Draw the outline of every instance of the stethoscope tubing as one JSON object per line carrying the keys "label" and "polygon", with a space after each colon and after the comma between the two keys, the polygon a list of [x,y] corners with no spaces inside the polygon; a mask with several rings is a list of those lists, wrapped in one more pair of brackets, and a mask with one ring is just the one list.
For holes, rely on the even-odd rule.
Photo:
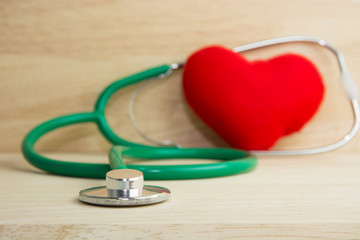
{"label": "stethoscope tubing", "polygon": [[[105,108],[110,97],[118,90],[131,84],[167,73],[171,67],[167,65],[163,65],[131,76],[117,81],[112,84],[103,91],[96,104],[94,112],[89,112],[67,115],[50,120],[39,125],[28,133],[22,143],[22,151],[26,159],[33,165],[43,170],[54,174],[67,176],[103,179],[108,171],[115,168],[130,168],[142,171],[146,180],[191,179],[217,177],[236,174],[250,171],[256,167],[257,163],[257,158],[245,151],[230,149],[188,148],[184,149],[174,148],[162,148],[130,142],[116,135],[112,130],[108,124],[105,117]],[[110,164],[96,163],[86,163],[62,161],[46,157],[38,153],[34,147],[36,142],[44,135],[56,129],[71,125],[90,122],[95,123],[108,141],[115,145],[121,145],[112,148],[109,155]],[[170,159],[174,158],[181,159],[185,158],[190,159],[198,158],[201,159],[211,159],[222,160],[221,162],[202,164],[166,165],[138,165],[124,164],[123,157],[141,159]]]}
{"label": "stethoscope tubing", "polygon": [[[339,51],[322,39],[303,36],[292,36],[267,40],[236,47],[232,50],[236,52],[242,52],[278,44],[294,42],[306,42],[315,43],[328,49],[336,55],[338,61],[343,83],[348,97],[352,105],[354,118],[353,127],[345,137],[334,143],[321,147],[309,149],[291,150],[252,151],[248,152],[234,149],[214,148],[193,148],[157,147],[128,141],[120,137],[110,128],[105,116],[105,110],[109,99],[118,90],[132,84],[156,77],[165,77],[170,75],[174,70],[183,68],[184,63],[174,63],[170,65],[162,65],[116,81],[108,86],[100,95],[97,101],[93,112],[77,113],[56,118],[40,124],[28,133],[22,142],[22,151],[26,159],[33,165],[43,170],[54,174],[77,177],[94,178],[104,178],[108,171],[115,168],[133,168],[143,172],[145,179],[154,180],[185,179],[190,179],[216,177],[230,175],[250,171],[256,167],[257,163],[256,155],[262,156],[304,155],[326,152],[341,147],[352,139],[360,129],[360,113],[357,95],[356,86],[348,74],[344,58]],[[109,155],[110,164],[100,163],[86,163],[62,161],[46,157],[38,153],[34,147],[36,142],[44,135],[56,129],[75,124],[86,123],[91,122],[96,124],[101,132],[108,141],[115,145],[119,145],[112,148]],[[149,159],[162,159],[183,158],[216,159],[221,161],[216,163],[202,164],[174,165],[132,165],[124,163],[124,158]]]}

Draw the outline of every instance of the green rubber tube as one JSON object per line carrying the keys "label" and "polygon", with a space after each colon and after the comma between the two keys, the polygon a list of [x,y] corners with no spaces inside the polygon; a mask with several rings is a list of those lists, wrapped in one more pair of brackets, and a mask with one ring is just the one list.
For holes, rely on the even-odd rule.
{"label": "green rubber tube", "polygon": [[82,113],[70,115],[65,116],[53,119],[42,124],[36,127],[27,135],[23,141],[22,146],[22,150],[23,154],[28,161],[34,166],[48,172],[59,175],[72,176],[76,177],[97,178],[104,178],[107,171],[112,170],[108,164],[83,163],[73,162],[68,162],[59,160],[51,159],[41,155],[35,151],[34,146],[38,139],[47,133],[52,131],[58,128],[70,125],[88,122],[95,122],[99,116],[93,112],[91,113]]}
{"label": "green rubber tube", "polygon": [[128,77],[126,77],[111,84],[101,93],[95,105],[95,112],[99,113],[98,124],[99,129],[105,137],[112,143],[116,145],[130,146],[135,147],[150,147],[146,145],[131,142],[121,138],[116,135],[107,122],[105,116],[105,112],[106,106],[111,96],[120,89],[125,87],[139,82],[145,80],[159,76],[166,73],[171,70],[170,65],[161,65],[163,66],[156,67],[136,74]]}
{"label": "green rubber tube", "polygon": [[[210,148],[183,148],[185,149],[157,147],[131,142],[124,139],[116,135],[112,130],[108,124],[105,117],[105,111],[108,101],[113,94],[120,89],[135,83],[164,74],[171,70],[170,66],[163,65],[116,81],[107,87],[101,94],[96,103],[94,112],[81,113],[63,116],[50,120],[39,125],[30,131],[25,137],[22,143],[22,151],[24,156],[32,165],[50,173],[67,176],[91,178],[104,178],[107,172],[112,169],[125,168],[130,168],[142,171],[145,179],[152,180],[191,179],[217,177],[241,173],[249,171],[255,168],[257,164],[257,158],[244,151],[232,149]],[[69,162],[48,158],[38,153],[34,147],[36,142],[44,135],[56,129],[67,126],[77,124],[86,123],[89,122],[94,122],[106,139],[115,145],[111,150],[109,154],[109,160],[110,164]],[[164,165],[126,165],[122,158],[151,159],[171,159],[180,158],[216,159],[221,161],[216,163],[208,164]]]}
{"label": "green rubber tube", "polygon": [[[143,172],[145,179],[152,180],[168,180],[193,179],[219,177],[247,172],[253,170],[257,164],[257,158],[248,154],[247,152],[230,149],[210,148],[187,148],[183,149],[171,148],[158,148],[154,149],[144,148],[125,148],[121,146],[115,146],[111,149],[109,157],[110,164],[113,169],[126,168],[136,169]],[[128,164],[124,168],[123,158],[144,159],[209,159],[222,160],[221,162],[206,164],[170,165],[132,165]]]}

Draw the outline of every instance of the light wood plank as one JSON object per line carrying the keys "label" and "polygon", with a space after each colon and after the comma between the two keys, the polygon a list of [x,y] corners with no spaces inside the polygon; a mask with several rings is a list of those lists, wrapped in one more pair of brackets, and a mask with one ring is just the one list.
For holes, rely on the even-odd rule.
{"label": "light wood plank", "polygon": [[[269,158],[261,159],[258,168],[253,172],[246,174],[212,179],[177,181],[148,181],[147,184],[167,186],[172,192],[171,198],[166,202],[152,206],[136,208],[116,208],[96,207],[80,203],[77,199],[78,190],[104,184],[104,180],[71,178],[46,174],[32,167],[24,161],[19,154],[0,154],[0,188],[3,193],[0,201],[1,209],[0,222],[3,226],[1,230],[5,236],[17,236],[21,238],[29,234],[35,238],[50,231],[53,236],[65,236],[70,239],[85,236],[91,237],[96,235],[110,237],[115,233],[122,232],[126,239],[132,239],[136,237],[166,239],[175,236],[186,239],[192,233],[198,239],[207,239],[212,236],[216,239],[224,237],[234,238],[238,236],[261,239],[265,238],[273,239],[282,237],[286,239],[316,238],[337,239],[357,239],[360,229],[360,179],[358,175],[360,163],[358,154],[333,153],[309,157],[287,158]],[[102,155],[65,155],[61,154],[54,157],[68,160],[98,162],[107,158]],[[181,231],[187,232],[182,236]],[[32,231],[38,227],[39,231]]]}

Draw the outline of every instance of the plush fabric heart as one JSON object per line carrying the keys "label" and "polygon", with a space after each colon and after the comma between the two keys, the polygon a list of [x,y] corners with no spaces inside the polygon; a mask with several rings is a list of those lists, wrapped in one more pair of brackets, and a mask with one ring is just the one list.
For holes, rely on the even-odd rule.
{"label": "plush fabric heart", "polygon": [[324,87],[321,76],[314,65],[308,60],[300,55],[290,54],[281,55],[266,61],[248,61],[243,56],[228,49],[218,46],[213,46],[198,51],[189,57],[186,63],[183,75],[183,87],[185,96],[191,108],[203,121],[235,148],[251,150],[262,150],[270,148],[281,137],[300,130],[316,112],[323,98],[324,92]]}

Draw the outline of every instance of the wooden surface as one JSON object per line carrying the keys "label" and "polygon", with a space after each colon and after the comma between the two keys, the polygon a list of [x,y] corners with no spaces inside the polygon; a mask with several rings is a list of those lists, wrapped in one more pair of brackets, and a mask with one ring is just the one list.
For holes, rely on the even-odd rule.
{"label": "wooden surface", "polygon": [[[161,185],[170,188],[172,195],[168,201],[152,206],[133,208],[116,208],[96,207],[80,203],[76,198],[80,189],[103,185],[104,180],[81,179],[49,175],[25,164],[19,154],[2,154],[0,160],[2,167],[0,176],[1,198],[1,219],[2,225],[1,234],[4,239],[12,238],[23,239],[72,239],[86,237],[92,239],[96,237],[130,239],[140,238],[147,239],[223,239],[227,238],[258,239],[360,239],[360,182],[359,175],[360,163],[358,154],[331,153],[312,157],[278,159],[274,158],[261,159],[256,171],[246,174],[212,179],[177,181],[148,181],[147,184]],[[59,157],[81,161],[99,161],[105,157],[93,155],[64,155]]]}
{"label": "wooden surface", "polygon": [[[360,35],[358,31],[360,24],[360,1],[299,0],[255,1],[129,1],[4,1],[0,2],[0,120],[0,175],[1,183],[0,238],[5,239],[80,239],[84,238],[205,239],[243,238],[250,239],[360,239],[360,136],[356,137],[351,143],[336,152],[308,157],[262,158],[256,171],[248,174],[215,179],[181,181],[149,182],[168,187],[174,192],[169,202],[149,207],[119,209],[113,208],[93,207],[79,203],[76,199],[79,189],[103,184],[102,180],[79,179],[48,175],[32,167],[24,160],[19,151],[22,138],[31,128],[45,120],[69,113],[90,111],[101,89],[116,79],[157,65],[185,60],[190,53],[208,44],[220,44],[231,47],[268,38],[297,34],[316,36],[326,39],[343,53],[354,79],[359,83],[360,75]],[[181,89],[181,70],[169,78],[152,83],[139,97],[135,110],[139,124],[152,138],[173,140],[185,146],[228,146],[194,116],[184,102]],[[329,143],[343,136],[351,126],[351,110],[339,86],[337,65],[331,54],[314,46],[303,44],[295,44],[252,52],[245,55],[250,59],[264,59],[289,51],[303,54],[312,59],[322,74],[327,87],[325,99],[317,115],[301,132],[284,138],[274,148],[299,148]],[[111,146],[99,135],[95,126],[85,124],[56,131],[44,137],[37,146],[38,150],[55,153],[67,160],[105,162],[107,152]],[[127,114],[128,101],[136,86],[131,86],[112,97],[107,114],[111,126],[122,136],[131,140],[143,142],[130,125]]]}

